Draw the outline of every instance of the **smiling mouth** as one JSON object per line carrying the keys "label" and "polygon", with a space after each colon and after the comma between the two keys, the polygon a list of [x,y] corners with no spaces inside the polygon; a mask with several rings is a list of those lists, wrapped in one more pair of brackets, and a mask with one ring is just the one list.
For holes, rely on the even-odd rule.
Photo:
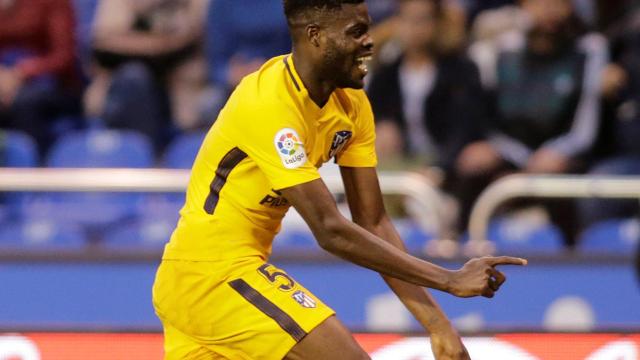
{"label": "smiling mouth", "polygon": [[356,62],[358,69],[362,72],[366,74],[368,73],[368,65],[371,60],[372,60],[372,56],[370,55],[367,55],[356,58]]}

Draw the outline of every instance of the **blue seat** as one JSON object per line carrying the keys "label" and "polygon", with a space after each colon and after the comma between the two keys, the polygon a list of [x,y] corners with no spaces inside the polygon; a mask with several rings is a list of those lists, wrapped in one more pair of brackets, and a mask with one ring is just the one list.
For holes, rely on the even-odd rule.
{"label": "blue seat", "polygon": [[423,251],[428,241],[434,239],[434,234],[431,234],[422,229],[414,220],[405,218],[393,219],[393,223],[400,236],[409,252],[416,253]]}
{"label": "blue seat", "polygon": [[319,251],[320,248],[316,241],[314,236],[309,229],[307,229],[300,227],[285,229],[284,227],[281,232],[275,237],[273,244],[273,248],[277,250],[294,250],[315,251]]}
{"label": "blue seat", "polygon": [[637,248],[640,241],[640,221],[637,219],[613,219],[599,222],[592,225],[583,232],[578,243],[579,250],[589,253],[601,253],[606,252],[624,254],[629,254],[634,252]]}
{"label": "blue seat", "polygon": [[[38,166],[38,155],[37,146],[32,138],[28,135],[24,133],[16,131],[0,131],[0,166],[7,167],[29,168]],[[16,193],[8,193],[0,194],[0,219],[16,217],[18,215],[20,207],[27,202],[33,195],[29,193],[20,192]]]}
{"label": "blue seat", "polygon": [[[165,152],[163,158],[162,163],[164,167],[172,169],[189,169],[191,168],[206,134],[204,131],[200,131],[181,134],[170,143]],[[163,193],[158,196],[162,200],[168,203],[168,206],[173,206],[177,211],[181,208],[185,201],[185,192],[177,193],[173,193]]]}
{"label": "blue seat", "polygon": [[[47,160],[47,165],[54,168],[98,168],[103,167],[126,168],[147,168],[153,165],[153,151],[149,140],[143,135],[130,131],[102,130],[77,131],[63,137],[52,147]],[[39,200],[27,208],[23,213],[28,217],[52,218],[67,222],[72,222],[91,227],[103,227],[122,220],[133,218],[144,203],[145,195],[137,193],[53,193],[43,195]]]}
{"label": "blue seat", "polygon": [[564,250],[564,239],[558,227],[550,223],[540,223],[528,221],[525,219],[503,217],[491,221],[488,230],[488,239],[494,242],[498,252],[503,253],[523,254],[540,253],[550,254],[559,253]]}
{"label": "blue seat", "polygon": [[81,249],[85,247],[86,243],[85,235],[81,228],[72,224],[66,224],[58,221],[42,219],[5,223],[0,229],[0,248],[5,249],[43,250],[62,249],[68,250]]}
{"label": "blue seat", "polygon": [[161,249],[169,240],[178,220],[178,214],[175,212],[175,216],[157,217],[150,216],[116,226],[104,233],[101,244],[103,248],[114,250],[139,249]]}
{"label": "blue seat", "polygon": [[48,155],[47,166],[56,168],[67,167],[83,168],[88,167],[109,167],[142,168],[151,167],[153,163],[153,152],[151,142],[146,136],[133,131],[119,130],[101,130],[95,129],[74,132],[62,137],[53,146]]}
{"label": "blue seat", "polygon": [[189,169],[191,168],[202,143],[206,135],[206,132],[193,132],[180,135],[170,143],[165,152],[163,161],[163,165],[168,168],[179,169]]}
{"label": "blue seat", "polygon": [[10,131],[2,130],[0,133],[0,156],[3,156],[0,160],[0,165],[7,167],[36,167],[38,164],[38,156],[37,147],[33,139],[27,134],[17,131]]}

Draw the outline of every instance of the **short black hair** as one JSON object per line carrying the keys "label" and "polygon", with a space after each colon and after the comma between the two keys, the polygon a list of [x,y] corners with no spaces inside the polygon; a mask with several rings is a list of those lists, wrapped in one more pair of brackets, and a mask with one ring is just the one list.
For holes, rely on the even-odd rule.
{"label": "short black hair", "polygon": [[335,10],[340,8],[344,4],[359,4],[364,2],[364,0],[283,0],[285,16],[289,22],[295,17],[309,10]]}

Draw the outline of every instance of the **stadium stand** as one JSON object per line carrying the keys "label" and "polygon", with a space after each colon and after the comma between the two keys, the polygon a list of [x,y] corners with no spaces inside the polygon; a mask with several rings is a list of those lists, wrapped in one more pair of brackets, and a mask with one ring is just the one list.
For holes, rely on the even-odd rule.
{"label": "stadium stand", "polygon": [[66,224],[58,221],[43,219],[28,219],[21,221],[8,223],[0,228],[0,249],[6,250],[10,249],[46,250],[67,250],[80,249],[86,246],[84,233],[79,226],[72,224]]}
{"label": "stadium stand", "polygon": [[174,212],[172,217],[168,216],[163,217],[147,216],[143,218],[116,226],[104,232],[101,243],[101,246],[106,249],[116,250],[131,249],[135,250],[150,249],[162,249],[171,235],[177,220],[177,213]]}
{"label": "stadium stand", "polygon": [[[148,139],[142,135],[131,131],[101,130],[89,130],[75,132],[62,137],[51,149],[46,162],[48,167],[59,168],[108,167],[119,168],[145,168],[153,166],[154,162],[152,147]],[[48,218],[75,223],[92,228],[99,228],[135,216],[137,207],[143,204],[144,196],[140,194],[122,193],[117,194],[109,193],[53,193],[42,195],[26,207],[23,215],[30,218]]]}
{"label": "stadium stand", "polygon": [[564,245],[564,240],[562,234],[557,226],[547,222],[541,223],[524,219],[522,220],[506,217],[492,221],[489,226],[489,238],[495,243],[497,251],[501,253],[540,254],[558,254],[562,252]]}
{"label": "stadium stand", "polygon": [[601,221],[594,224],[587,228],[582,235],[579,244],[579,248],[582,252],[589,253],[608,253],[627,254],[631,253],[637,249],[640,242],[640,222],[635,218],[628,218],[626,219],[613,219]]}
{"label": "stadium stand", "polygon": [[163,166],[167,168],[180,169],[190,169],[197,154],[201,144],[206,134],[205,132],[192,132],[179,135],[169,144],[165,152],[163,160]]}
{"label": "stadium stand", "polygon": [[33,167],[37,166],[39,161],[38,158],[37,148],[33,139],[27,134],[18,131],[2,130],[0,133],[0,142],[2,157],[2,165],[8,167]]}
{"label": "stadium stand", "polygon": [[[25,168],[37,166],[39,161],[37,146],[32,138],[28,135],[24,133],[16,131],[4,131],[0,130],[0,165],[7,167],[23,167]],[[31,195],[24,193],[0,193],[0,224],[3,220],[15,218],[21,205],[25,203]]]}

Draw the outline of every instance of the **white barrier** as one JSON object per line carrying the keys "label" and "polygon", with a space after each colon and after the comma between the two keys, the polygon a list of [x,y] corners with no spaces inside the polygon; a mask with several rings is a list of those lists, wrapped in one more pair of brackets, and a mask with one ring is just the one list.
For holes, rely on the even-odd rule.
{"label": "white barrier", "polygon": [[481,255],[490,254],[494,250],[487,238],[488,225],[491,217],[499,205],[510,199],[521,197],[550,198],[627,198],[640,199],[640,177],[634,176],[596,176],[546,175],[535,175],[517,174],[505,177],[491,184],[480,196],[474,206],[470,216],[469,227],[470,240],[467,248],[470,255]]}
{"label": "white barrier", "polygon": [[[80,169],[62,169],[40,168],[31,169],[19,168],[0,168],[0,192],[6,191],[11,192],[23,191],[28,192],[59,191],[66,192],[180,192],[185,191],[189,177],[189,170],[161,169],[108,169],[104,168]],[[396,194],[405,196],[411,199],[415,205],[411,214],[425,230],[433,231],[437,234],[442,233],[441,198],[437,190],[430,185],[426,177],[416,173],[406,172],[380,172],[379,176],[381,189],[384,194]],[[330,175],[322,177],[330,191],[336,194],[344,193],[343,183],[339,175]]]}

